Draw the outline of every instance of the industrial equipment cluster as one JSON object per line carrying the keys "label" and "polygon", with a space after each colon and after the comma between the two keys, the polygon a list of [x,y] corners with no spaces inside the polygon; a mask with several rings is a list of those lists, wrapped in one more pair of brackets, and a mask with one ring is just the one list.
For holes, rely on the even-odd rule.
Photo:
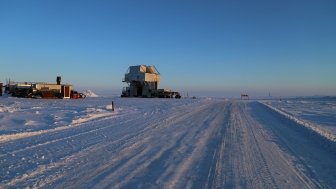
{"label": "industrial equipment cluster", "polygon": [[56,82],[57,83],[35,82],[17,82],[9,81],[3,86],[2,82],[1,84],[0,82],[0,94],[2,95],[2,91],[4,86],[4,92],[14,97],[29,98],[40,98],[55,99],[59,98],[60,99],[78,99],[87,97],[85,95],[74,90],[73,91],[73,86],[69,84],[61,84],[61,77],[57,75]]}
{"label": "industrial equipment cluster", "polygon": [[[158,87],[160,83],[160,74],[155,66],[138,65],[136,66],[130,66],[124,76],[123,82],[127,83],[127,87],[124,87],[122,91],[121,97],[129,97],[158,98],[181,98],[180,93],[169,89],[159,89]],[[61,77],[57,75],[56,83],[35,82],[17,82],[9,81],[4,85],[0,82],[0,97],[4,92],[15,97],[30,98],[44,98],[53,99],[57,98],[64,99],[78,99],[87,97],[82,93],[80,93],[74,90],[72,84],[61,84]]]}

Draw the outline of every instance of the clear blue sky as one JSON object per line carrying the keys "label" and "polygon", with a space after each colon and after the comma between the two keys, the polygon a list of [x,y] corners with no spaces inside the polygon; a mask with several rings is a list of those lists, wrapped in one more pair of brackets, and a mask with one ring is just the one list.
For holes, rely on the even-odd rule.
{"label": "clear blue sky", "polygon": [[162,82],[160,88],[170,88],[194,95],[225,96],[239,96],[242,91],[255,96],[267,96],[270,91],[273,96],[312,95],[336,95],[336,0],[330,0],[221,0],[215,1],[193,0],[148,0],[120,1],[80,0],[76,1],[66,0],[30,0],[0,0],[0,81],[5,82],[6,78],[18,81],[43,81],[54,82],[57,75],[61,75],[64,82],[71,83],[79,90],[90,89],[103,93],[120,94],[124,83],[120,82],[128,66],[142,64],[155,65],[161,74]]}

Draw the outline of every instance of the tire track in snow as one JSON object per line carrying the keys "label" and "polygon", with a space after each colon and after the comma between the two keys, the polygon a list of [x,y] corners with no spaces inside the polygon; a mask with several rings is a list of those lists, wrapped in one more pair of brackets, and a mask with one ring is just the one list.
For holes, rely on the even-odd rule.
{"label": "tire track in snow", "polygon": [[[14,174],[25,170],[30,172],[33,169],[38,169],[41,164],[50,163],[54,168],[55,160],[63,158],[79,151],[82,151],[91,146],[99,144],[106,139],[106,134],[111,133],[111,128],[117,127],[115,124],[111,124],[108,119],[105,118],[101,120],[83,124],[82,126],[73,128],[72,132],[66,131],[68,132],[61,131],[61,133],[53,134],[55,133],[49,133],[38,138],[30,142],[30,139],[20,139],[19,145],[15,145],[15,142],[11,142],[1,147],[2,148],[10,149],[12,151],[6,151],[1,157],[0,162],[3,170],[0,174],[3,182]],[[102,124],[99,122],[104,122],[108,123],[107,126],[99,126],[95,127],[94,124]],[[125,134],[120,128],[116,133],[124,136]],[[124,123],[137,122],[137,119],[124,121]],[[26,143],[30,145],[22,148],[21,146]],[[13,164],[14,161],[21,163]],[[20,140],[26,141],[24,143]],[[18,147],[20,149],[14,149]]]}
{"label": "tire track in snow", "polygon": [[232,103],[229,120],[224,136],[218,149],[218,152],[216,157],[215,178],[212,185],[217,188],[277,188],[277,187],[265,161],[262,153],[261,153],[259,145],[255,138],[255,135],[249,125],[250,124],[244,115],[244,109],[240,103],[234,102]]}
{"label": "tire track in snow", "polygon": [[[46,141],[43,143],[39,143],[35,145],[16,150],[16,153],[23,152],[27,151],[34,154],[38,151],[44,151],[43,154],[49,153],[49,148],[53,148],[52,157],[56,153],[60,161],[58,162],[53,162],[41,169],[39,165],[33,165],[33,169],[23,176],[18,177],[9,182],[12,185],[26,182],[29,175],[35,176],[44,174],[42,172],[48,172],[48,168],[53,169],[59,168],[61,166],[67,166],[69,162],[76,163],[72,161],[74,156],[84,157],[82,153],[88,149],[87,153],[91,153],[92,147],[103,149],[108,146],[100,143],[107,140],[99,140],[100,135],[109,134],[109,132],[105,133],[106,131],[119,127],[120,131],[125,131],[115,135],[115,133],[108,137],[108,140],[112,143],[120,137],[122,138],[121,143],[125,143],[125,148],[130,143],[136,143],[142,135],[145,132],[158,127],[157,124],[152,124],[159,121],[170,122],[173,120],[178,120],[191,113],[192,112],[185,111],[182,113],[174,112],[167,115],[161,116],[159,118],[151,117],[144,120],[141,116],[137,115],[133,116],[135,118],[117,124],[116,126],[114,124],[110,125],[108,120],[97,120],[93,122],[87,123],[75,129],[73,133],[66,132],[60,135],[61,137],[48,142],[48,135],[43,135],[44,137],[40,141]],[[77,141],[78,144],[73,145],[81,147],[76,150],[62,148],[63,144],[72,139],[72,141]],[[86,138],[92,138],[91,133],[98,133],[98,138],[94,139],[92,143],[85,144]],[[91,126],[95,124],[102,125],[103,122],[108,123],[107,126],[100,126],[95,129]],[[133,128],[136,122],[138,125],[132,134],[125,134]],[[29,158],[26,160],[37,162],[37,160]],[[11,167],[11,171],[16,172],[15,167]],[[22,164],[19,164],[17,168],[22,169]],[[57,177],[52,177],[59,179],[65,176],[61,176]],[[47,162],[40,162],[38,164],[44,164]],[[32,168],[26,167],[27,171]],[[61,157],[64,152],[66,156]],[[84,127],[84,132],[80,129]],[[89,127],[88,131],[85,130]],[[188,109],[188,106],[184,107]],[[15,156],[19,158],[19,155]],[[4,159],[10,159],[9,157]],[[11,174],[7,174],[9,177]]]}
{"label": "tire track in snow", "polygon": [[[12,134],[6,134],[0,135],[0,143],[3,143],[15,140],[32,137],[40,135],[42,135],[55,132],[63,131],[69,129],[73,129],[73,128],[81,125],[81,123],[85,123],[84,121],[80,122],[78,120],[78,123],[62,126],[51,129],[42,130],[36,131],[24,132]],[[87,120],[86,122],[104,119],[105,118],[110,119],[110,117],[111,115],[115,117],[118,117],[111,113],[104,113],[106,114],[99,115],[93,118]]]}
{"label": "tire track in snow", "polygon": [[[239,108],[234,112],[239,112],[239,118],[235,120],[244,120],[247,122],[243,123],[245,122],[239,124],[240,126],[245,125],[247,130],[246,131],[247,133],[251,133],[251,144],[257,148],[254,150],[255,158],[258,162],[259,163],[258,167],[256,167],[255,166],[257,175],[254,176],[257,176],[254,181],[259,182],[261,182],[261,187],[258,185],[254,186],[257,188],[278,188],[278,187],[266,161],[266,158],[262,150],[261,144],[264,142],[260,140],[259,129],[257,129],[254,122],[247,116],[245,104],[239,104],[237,108]],[[265,148],[267,148],[266,145]]]}
{"label": "tire track in snow", "polygon": [[221,175],[223,171],[222,161],[223,162],[224,145],[223,141],[225,137],[225,133],[227,129],[229,126],[229,118],[231,114],[231,105],[233,104],[229,104],[225,111],[223,119],[223,123],[221,125],[220,129],[217,134],[215,141],[216,148],[214,148],[212,153],[208,153],[208,157],[204,158],[207,159],[211,159],[211,165],[209,168],[207,176],[207,180],[203,187],[206,188],[217,188],[220,186],[217,184],[221,182],[220,174]]}
{"label": "tire track in snow", "polygon": [[[115,126],[115,124],[104,126],[94,126],[99,124],[103,121],[107,121],[115,119],[116,117],[112,117],[105,117],[98,120],[90,121],[89,123],[85,123],[79,124],[75,126],[65,126],[59,129],[57,127],[56,129],[42,130],[46,132],[39,132],[35,135],[36,134],[31,135],[30,136],[31,132],[21,134],[28,134],[24,137],[15,137],[6,142],[2,144],[0,149],[4,152],[0,157],[1,158],[7,154],[13,154],[27,150],[30,150],[34,148],[55,143],[60,141],[67,140],[74,138],[79,137],[86,134],[90,134],[101,130],[108,129]],[[133,120],[129,120],[125,122],[130,122]],[[39,134],[41,136],[35,136]],[[32,140],[31,137],[35,137]]]}
{"label": "tire track in snow", "polygon": [[[106,119],[108,118],[102,118],[101,120],[97,120],[77,126],[72,128],[70,133],[70,128],[65,131],[53,132],[38,136],[38,138],[35,137],[26,139],[19,139],[20,142],[11,142],[7,143],[1,147],[12,150],[12,151],[7,152],[3,154],[0,160],[2,167],[10,169],[1,173],[5,174],[1,176],[3,182],[12,175],[18,172],[25,170],[29,172],[34,172],[34,169],[40,171],[39,165],[49,163],[46,159],[60,159],[67,160],[67,156],[71,156],[73,154],[84,150],[100,143],[105,140],[107,134],[111,133],[111,129],[119,125],[110,122],[115,118]],[[124,125],[131,122],[136,122],[141,118],[134,117],[138,119],[132,119],[123,121]],[[52,167],[54,168],[56,163],[52,160],[48,167]],[[125,135],[125,132],[119,129],[117,134]],[[21,163],[18,164],[11,164],[16,161]],[[102,122],[108,123],[101,127]],[[16,182],[21,179],[13,179]],[[22,148],[23,144],[28,146]],[[49,157],[45,154],[50,154],[50,157]],[[64,166],[64,163],[59,164]],[[15,149],[15,148],[19,147],[19,149]],[[13,150],[10,148],[14,148],[14,152]],[[39,158],[43,156],[43,159]]]}
{"label": "tire track in snow", "polygon": [[[239,113],[236,115],[240,118],[233,119],[242,121],[236,125],[241,127],[240,131],[245,131],[244,134],[239,138],[246,138],[248,142],[240,146],[249,147],[238,151],[243,152],[242,156],[250,157],[246,160],[242,159],[238,162],[244,162],[249,161],[251,165],[245,165],[239,169],[244,170],[236,175],[243,175],[249,173],[245,177],[249,180],[248,184],[254,188],[319,188],[319,185],[314,178],[309,177],[305,172],[308,168],[300,169],[296,169],[296,157],[290,157],[286,152],[282,150],[282,146],[275,142],[276,136],[272,131],[266,129],[268,126],[254,120],[250,113],[256,110],[252,108],[249,113],[246,108],[250,108],[251,103],[244,104],[240,103],[239,106],[239,111],[233,111]],[[264,118],[267,114],[258,115],[258,118]],[[242,183],[236,183],[238,186]],[[244,188],[246,186],[240,186]]]}
{"label": "tire track in snow", "polygon": [[[256,121],[262,124],[264,128],[273,134],[275,140],[281,149],[278,150],[284,153],[279,154],[278,161],[272,163],[274,164],[282,160],[293,176],[289,178],[284,175],[279,175],[284,178],[287,182],[302,188],[335,188],[336,184],[335,180],[336,176],[336,167],[334,151],[329,148],[324,146],[326,144],[321,143],[319,135],[312,135],[305,131],[301,131],[302,127],[298,123],[282,115],[275,111],[271,110],[266,106],[257,102],[255,102],[250,104],[254,111],[251,111],[251,115],[256,117]],[[257,114],[263,114],[264,118],[263,119]],[[282,154],[286,153],[286,157]],[[293,179],[293,177],[297,177],[297,179]],[[297,185],[300,181],[301,185]]]}
{"label": "tire track in snow", "polygon": [[[1,174],[0,188],[13,187],[81,188],[313,188],[328,187],[328,185],[320,184],[316,177],[309,173],[309,164],[298,150],[290,144],[284,134],[293,135],[282,129],[289,120],[278,120],[268,110],[257,106],[254,102],[224,101],[206,101],[198,105],[182,106],[166,111],[155,109],[145,112],[134,113],[127,118],[103,119],[80,125],[72,130],[62,131],[12,141],[7,143],[6,153],[15,152],[15,156],[2,156],[0,160],[1,171],[10,171],[9,175]],[[44,155],[44,159],[29,158],[20,162],[20,158],[27,155],[38,156]],[[15,145],[21,141],[27,141],[22,145]],[[10,151],[10,145],[14,144],[14,151]],[[273,128],[272,121],[280,127]],[[27,168],[26,164],[32,163]],[[33,142],[31,146],[29,140]]]}
{"label": "tire track in snow", "polygon": [[[113,170],[111,174],[106,176],[95,186],[110,188],[115,188],[131,186],[133,182],[134,183],[138,183],[139,180],[143,180],[143,177],[138,175],[150,169],[151,170],[155,169],[156,174],[150,173],[148,174],[152,176],[145,175],[146,179],[154,181],[156,177],[162,175],[157,173],[163,170],[160,166],[164,166],[163,162],[166,154],[177,146],[192,132],[187,130],[178,123],[190,117],[193,117],[200,114],[205,108],[208,109],[208,105],[195,111],[189,111],[185,110],[181,113],[176,114],[175,116],[170,116],[166,119],[161,120],[157,120],[154,128],[148,129],[143,135],[146,140],[137,141],[137,143],[144,143],[149,147],[145,149],[149,152],[147,153],[138,154],[133,160],[127,162],[121,167],[117,170]],[[129,167],[136,167],[130,173],[129,171]],[[156,168],[149,169],[154,166]],[[159,164],[155,162],[162,162]],[[120,177],[120,174],[124,176]],[[118,174],[120,178],[117,178]],[[146,181],[147,185],[149,183]],[[125,184],[127,186],[122,186]]]}
{"label": "tire track in snow", "polygon": [[190,137],[187,137],[179,147],[174,151],[180,151],[184,154],[189,154],[185,157],[182,157],[178,154],[174,154],[178,160],[170,169],[172,176],[163,183],[166,188],[182,188],[199,187],[203,188],[207,180],[208,179],[202,175],[207,173],[211,168],[211,164],[207,163],[208,154],[212,154],[213,148],[217,145],[216,141],[212,142],[214,137],[218,137],[218,131],[221,127],[223,121],[223,117],[226,113],[228,103],[218,102],[199,114],[198,114],[193,117],[188,118],[189,122],[187,120],[183,121],[188,123],[188,128],[193,129],[190,133]]}

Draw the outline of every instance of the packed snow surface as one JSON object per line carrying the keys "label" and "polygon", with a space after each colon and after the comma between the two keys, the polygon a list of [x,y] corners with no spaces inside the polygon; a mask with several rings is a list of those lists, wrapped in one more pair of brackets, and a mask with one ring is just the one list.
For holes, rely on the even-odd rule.
{"label": "packed snow surface", "polygon": [[[336,188],[336,146],[334,141],[305,126],[301,116],[284,110],[277,102],[240,101],[217,99],[149,99],[123,98],[90,98],[74,100],[56,100],[34,99],[0,98],[0,188],[173,188],[287,188]],[[312,119],[311,125],[318,128],[321,121]],[[115,105],[115,111],[112,111],[112,100]],[[336,126],[331,118],[330,125]],[[314,108],[322,108],[320,104]]]}

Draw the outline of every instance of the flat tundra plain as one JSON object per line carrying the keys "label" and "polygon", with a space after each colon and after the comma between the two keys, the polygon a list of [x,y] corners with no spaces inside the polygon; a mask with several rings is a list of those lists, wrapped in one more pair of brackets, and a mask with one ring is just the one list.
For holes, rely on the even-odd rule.
{"label": "flat tundra plain", "polygon": [[288,116],[265,102],[216,99],[205,98],[201,99],[128,99],[114,98],[115,112],[111,112],[111,98],[89,98],[82,100],[57,100],[0,98],[0,188],[169,188],[256,188],[261,189],[284,188],[336,188],[336,144],[332,134],[326,136],[313,130]]}

